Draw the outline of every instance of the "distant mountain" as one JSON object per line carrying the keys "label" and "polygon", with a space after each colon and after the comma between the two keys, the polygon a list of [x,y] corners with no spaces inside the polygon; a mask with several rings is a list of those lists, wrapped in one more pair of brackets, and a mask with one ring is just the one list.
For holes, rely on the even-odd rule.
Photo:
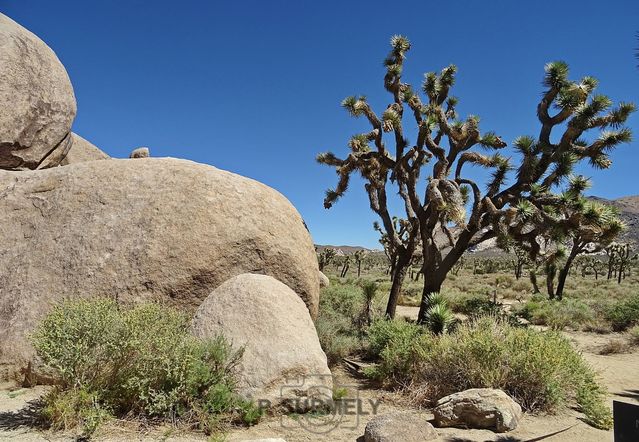
{"label": "distant mountain", "polygon": [[621,218],[627,226],[626,231],[621,235],[620,242],[630,242],[639,245],[639,195],[632,196],[626,196],[611,200],[594,196],[588,198],[614,207],[618,209]]}
{"label": "distant mountain", "polygon": [[358,251],[363,251],[371,253],[382,252],[381,250],[377,249],[369,249],[364,247],[358,246],[354,246],[342,245],[338,246],[330,245],[320,245],[316,244],[315,246],[317,251],[320,252],[327,248],[331,248],[336,250],[337,255],[349,255],[354,253]]}

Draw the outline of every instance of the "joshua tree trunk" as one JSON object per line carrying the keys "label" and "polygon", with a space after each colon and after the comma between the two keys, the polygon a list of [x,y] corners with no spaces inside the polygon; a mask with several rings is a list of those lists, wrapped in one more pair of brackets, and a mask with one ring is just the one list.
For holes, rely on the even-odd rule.
{"label": "joshua tree trunk", "polygon": [[565,264],[559,273],[557,287],[555,295],[560,301],[563,297],[564,286],[572,264],[574,260],[581,250],[578,244],[575,244],[566,260]]}
{"label": "joshua tree trunk", "polygon": [[538,285],[536,270],[535,269],[531,269],[529,274],[529,278],[531,283],[533,287],[533,292],[536,294],[542,293],[541,292]]}
{"label": "joshua tree trunk", "polygon": [[392,280],[392,284],[386,309],[386,317],[391,319],[395,317],[397,303],[400,295],[403,282],[410,264],[411,256],[402,254],[399,255],[395,265]]}
{"label": "joshua tree trunk", "polygon": [[426,317],[426,314],[430,306],[430,300],[432,295],[440,292],[443,283],[451,267],[443,267],[443,264],[438,266],[433,266],[433,268],[426,268],[423,270],[424,278],[424,283],[420,308],[418,315],[418,323],[423,323]]}

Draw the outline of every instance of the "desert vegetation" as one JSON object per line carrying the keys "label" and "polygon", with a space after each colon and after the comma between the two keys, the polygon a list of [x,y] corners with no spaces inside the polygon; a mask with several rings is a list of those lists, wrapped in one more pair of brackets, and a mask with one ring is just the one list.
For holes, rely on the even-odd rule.
{"label": "desert vegetation", "polygon": [[[586,362],[568,338],[574,330],[602,335],[618,332],[606,347],[599,349],[600,354],[613,354],[636,350],[639,309],[636,304],[639,282],[635,268],[629,268],[630,275],[620,286],[615,279],[597,279],[573,267],[565,284],[571,296],[561,300],[548,298],[546,294],[536,294],[527,278],[516,278],[512,270],[513,255],[472,256],[466,259],[455,275],[449,275],[438,295],[433,297],[431,309],[420,324],[416,321],[421,299],[421,282],[410,279],[403,285],[398,302],[398,318],[386,320],[385,307],[392,282],[385,263],[378,260],[383,252],[373,252],[377,257],[370,260],[361,278],[340,277],[340,265],[325,268],[332,284],[322,291],[317,328],[321,343],[332,365],[361,362],[361,374],[402,395],[415,407],[433,406],[442,396],[469,388],[490,387],[503,389],[530,413],[560,413],[567,406],[576,406],[584,413],[586,421],[598,428],[611,428],[611,416],[605,392],[594,369]],[[378,287],[371,302],[364,288],[373,283]],[[372,312],[373,318],[370,326],[360,319],[364,312]],[[533,269],[529,262],[522,269],[524,275]],[[545,284],[544,276],[540,274],[539,282]]]}
{"label": "desert vegetation", "polygon": [[[341,158],[329,151],[316,156],[318,162],[336,168],[338,186],[325,192],[324,207],[330,209],[348,189],[352,174],[361,174],[371,210],[380,218],[374,225],[386,261],[364,264],[368,277],[378,284],[379,298],[371,300],[361,273],[362,256],[358,251],[358,280],[348,280],[349,254],[336,259],[337,277],[324,292],[317,325],[322,343],[333,364],[341,358],[357,356],[372,364],[362,369],[364,374],[391,388],[403,390],[416,405],[434,406],[441,397],[472,388],[501,388],[527,411],[553,412],[570,403],[576,404],[593,427],[608,429],[613,424],[605,393],[592,369],[561,331],[570,330],[621,332],[631,329],[624,341],[611,341],[600,354],[616,353],[636,341],[637,281],[632,275],[632,244],[616,242],[626,227],[616,208],[584,196],[591,180],[572,171],[581,162],[603,170],[611,167],[610,153],[617,145],[631,141],[631,131],[623,125],[636,106],[621,101],[616,107],[608,97],[594,92],[599,83],[592,77],[571,81],[567,64],[560,61],[546,64],[541,98],[536,109],[540,127],[538,136],[521,136],[512,142],[517,159],[498,153],[509,144],[493,132],[480,130],[479,117],[472,115],[461,120],[456,110],[459,99],[451,95],[457,70],[454,65],[423,75],[422,96],[401,77],[411,44],[404,36],[391,38],[391,51],[385,60],[384,87],[393,99],[381,115],[375,112],[365,96],[348,96],[341,104],[351,116],[367,119],[371,129],[350,138],[348,156]],[[489,169],[492,177],[482,186],[464,173],[471,164]],[[393,194],[398,196],[402,213],[394,216],[390,210]],[[396,320],[399,305],[419,309],[406,316]],[[405,128],[417,126],[414,142],[408,140]],[[474,252],[491,241],[490,254]],[[358,320],[362,311],[368,312],[369,321]],[[324,249],[323,256],[338,254]],[[625,289],[614,288],[625,280]],[[496,152],[488,156],[478,149]],[[378,319],[370,320],[373,311]]]}
{"label": "desert vegetation", "polygon": [[189,334],[189,316],[172,309],[154,304],[145,304],[126,309],[120,308],[113,300],[99,299],[87,301],[68,301],[56,307],[41,323],[32,336],[33,345],[44,366],[50,370],[55,386],[43,399],[42,416],[54,429],[65,430],[79,429],[85,436],[91,435],[105,422],[118,417],[150,422],[168,422],[198,429],[209,434],[223,430],[228,423],[254,424],[263,413],[251,402],[240,398],[235,391],[235,366],[242,356],[241,351],[233,350],[223,336],[208,340],[196,339]]}
{"label": "desert vegetation", "polygon": [[[391,40],[391,51],[384,61],[386,68],[384,87],[394,98],[380,117],[372,108],[364,96],[351,96],[343,100],[342,105],[353,117],[365,117],[372,130],[352,136],[348,144],[351,152],[343,160],[331,152],[319,154],[317,160],[336,169],[339,179],[336,188],[327,190],[323,205],[328,209],[347,191],[351,174],[358,173],[366,180],[365,189],[372,209],[382,221],[377,227],[391,259],[393,280],[385,313],[392,318],[406,272],[417,250],[421,251],[421,272],[424,276],[418,320],[424,322],[432,295],[439,292],[446,277],[467,250],[493,238],[506,247],[512,240],[528,252],[532,261],[542,260],[546,269],[548,291],[551,297],[562,297],[565,276],[574,258],[593,243],[592,251],[596,251],[612,242],[623,226],[610,208],[585,201],[581,194],[589,184],[584,177],[571,175],[576,164],[587,161],[594,167],[606,169],[611,166],[610,151],[620,144],[631,141],[631,130],[622,126],[635,108],[634,104],[621,102],[615,108],[609,98],[594,92],[599,82],[591,76],[577,81],[570,80],[568,65],[561,61],[549,63],[545,68],[542,97],[537,107],[537,114],[541,128],[537,137],[522,136],[513,141],[513,146],[519,155],[518,163],[499,153],[488,155],[477,152],[478,147],[496,152],[508,145],[494,132],[481,132],[478,117],[472,114],[464,120],[459,119],[456,109],[459,100],[450,94],[457,70],[453,64],[438,72],[425,73],[422,88],[424,99],[407,83],[401,82],[404,63],[411,44],[404,36],[394,36]],[[492,177],[482,193],[479,185],[463,173],[470,164],[492,170]],[[405,132],[404,110],[411,115],[418,129],[414,144],[410,143]],[[556,261],[564,256],[564,243],[567,237],[572,237],[572,246],[558,277],[557,294],[553,282],[557,270]],[[389,210],[389,194],[398,193],[405,211],[394,219]],[[542,248],[539,238],[560,243]],[[598,132],[593,142],[583,141],[592,132]],[[561,133],[555,135],[559,141],[552,142],[553,131]],[[384,137],[384,133],[390,133],[390,143]],[[561,187],[568,177],[569,185]]]}

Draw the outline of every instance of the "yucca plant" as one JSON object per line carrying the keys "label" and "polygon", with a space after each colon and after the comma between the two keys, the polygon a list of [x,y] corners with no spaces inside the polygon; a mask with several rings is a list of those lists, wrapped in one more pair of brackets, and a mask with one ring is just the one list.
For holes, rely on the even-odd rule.
{"label": "yucca plant", "polygon": [[448,306],[447,302],[444,296],[440,294],[436,294],[430,297],[430,306],[427,311],[425,321],[423,321],[424,325],[435,335],[439,335],[447,333],[453,329],[457,322],[453,312]]}
{"label": "yucca plant", "polygon": [[[547,194],[566,178],[578,162],[587,161],[595,168],[608,168],[611,164],[610,153],[618,144],[631,141],[631,130],[622,126],[636,107],[630,103],[621,103],[614,108],[609,98],[594,93],[598,81],[589,76],[575,82],[568,78],[569,70],[565,62],[551,62],[545,67],[544,91],[537,107],[537,114],[541,127],[538,137],[525,136],[514,140],[513,146],[520,157],[519,163],[512,163],[510,158],[498,153],[487,154],[476,151],[480,149],[497,151],[507,145],[496,133],[480,131],[479,117],[472,115],[460,120],[457,111],[458,99],[450,95],[458,68],[452,64],[440,71],[425,73],[421,95],[402,79],[404,63],[411,44],[405,36],[392,36],[391,51],[385,60],[384,86],[393,98],[382,114],[376,114],[365,96],[351,96],[343,100],[342,105],[352,117],[367,119],[371,128],[350,138],[348,155],[343,159],[330,152],[317,155],[318,162],[335,168],[338,176],[337,187],[326,192],[323,205],[328,209],[347,191],[351,174],[356,173],[363,177],[371,209],[377,214],[388,241],[397,252],[404,272],[418,246],[423,253],[422,272],[425,276],[419,318],[423,323],[431,303],[431,294],[439,292],[448,273],[468,248],[493,238],[501,242],[509,238],[528,245],[533,256],[539,255],[540,248],[534,239],[542,233],[544,215],[552,219],[552,207],[562,204],[561,197]],[[400,196],[406,236],[402,239],[389,210],[388,194]],[[491,175],[483,189],[465,173],[468,164],[490,169]],[[393,317],[401,281],[393,283],[386,314]],[[418,131],[411,142],[406,136],[404,122],[406,116],[413,119]],[[594,142],[586,142],[583,138],[591,131],[600,131]],[[466,214],[467,202],[471,211]]]}
{"label": "yucca plant", "polygon": [[373,320],[373,302],[378,288],[378,284],[373,281],[366,281],[362,286],[362,291],[364,303],[363,304],[363,310],[361,316],[362,320],[360,321],[365,325],[369,327]]}

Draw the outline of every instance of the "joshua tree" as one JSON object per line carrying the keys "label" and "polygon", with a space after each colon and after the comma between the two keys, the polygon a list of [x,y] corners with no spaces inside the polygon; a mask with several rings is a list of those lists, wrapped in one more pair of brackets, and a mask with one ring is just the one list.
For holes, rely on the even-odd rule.
{"label": "joshua tree", "polygon": [[350,267],[350,260],[351,260],[350,256],[346,255],[345,257],[344,255],[343,266],[340,275],[341,278],[344,278],[346,275]]}
{"label": "joshua tree", "polygon": [[319,270],[323,271],[326,265],[327,266],[332,261],[336,254],[335,250],[331,248],[326,248],[318,254],[318,258]]}
{"label": "joshua tree", "polygon": [[366,255],[365,251],[361,250],[357,250],[353,255],[355,262],[357,266],[357,274],[358,278],[360,277],[361,273],[361,265]]}
{"label": "joshua tree", "polygon": [[522,275],[524,266],[528,261],[528,255],[525,250],[520,247],[514,247],[515,258],[512,262],[514,269],[516,279],[520,279]]}
{"label": "joshua tree", "polygon": [[633,256],[631,252],[631,248],[630,244],[612,243],[605,250],[608,257],[608,279],[610,279],[616,275],[618,284],[625,278],[625,272],[629,265],[631,260],[639,258],[637,254]]}
{"label": "joshua tree", "polygon": [[596,280],[598,280],[599,273],[601,272],[601,268],[602,262],[598,258],[591,256],[583,255],[579,257],[582,277],[585,277],[589,269],[593,271]]}
{"label": "joshua tree", "polygon": [[[607,168],[611,163],[607,153],[620,143],[630,141],[631,130],[621,127],[635,106],[624,102],[614,109],[608,97],[592,94],[597,84],[595,78],[587,77],[578,82],[568,80],[568,66],[561,61],[546,65],[545,90],[536,111],[542,127],[538,137],[519,137],[513,144],[522,157],[512,181],[505,185],[513,168],[509,159],[499,154],[487,155],[474,151],[475,146],[497,151],[507,144],[493,132],[480,132],[478,116],[471,116],[459,121],[455,108],[458,100],[448,94],[455,81],[456,67],[451,64],[438,73],[426,73],[422,88],[426,98],[424,102],[409,84],[402,82],[402,69],[411,43],[403,36],[394,36],[391,40],[392,49],[385,61],[384,87],[392,96],[392,102],[379,117],[363,96],[346,98],[341,104],[353,117],[365,117],[372,127],[370,131],[353,136],[349,143],[350,153],[344,160],[331,153],[319,154],[318,161],[336,168],[339,178],[336,188],[328,190],[323,204],[328,209],[346,192],[351,174],[358,171],[365,180],[371,208],[380,218],[390,241],[400,247],[400,242],[388,211],[386,186],[391,182],[402,200],[411,235],[419,234],[423,256],[424,287],[418,320],[424,322],[431,294],[439,292],[447,274],[467,249],[491,238],[525,240],[536,233],[527,230],[521,217],[528,215],[527,206],[539,207],[553,203],[536,199],[534,188],[550,189],[568,175],[576,162],[587,160],[596,167]],[[492,169],[492,176],[484,190],[464,173],[464,167],[470,164]],[[404,110],[411,115],[418,128],[414,143],[410,143],[404,132]],[[597,140],[589,144],[581,138],[586,131],[609,128],[613,131],[603,131]],[[555,143],[550,139],[554,128],[563,130]],[[384,141],[384,133],[389,133],[394,149],[390,149]],[[421,172],[428,162],[432,166],[425,181]],[[472,204],[469,216],[464,211],[470,195]],[[558,111],[552,116],[549,109],[554,105]]]}
{"label": "joshua tree", "polygon": [[[562,299],[566,279],[576,257],[583,254],[597,253],[609,246],[624,227],[615,208],[585,198],[581,193],[590,186],[589,180],[582,176],[575,176],[570,178],[566,191],[559,195],[553,195],[548,192],[538,191],[537,200],[552,203],[547,205],[541,205],[541,210],[532,210],[525,223],[528,229],[543,238],[547,251],[545,261],[546,280],[549,298]],[[537,258],[538,237],[523,244],[523,248],[531,252],[533,259]],[[554,291],[554,281],[557,275],[557,287]]]}
{"label": "joshua tree", "polygon": [[594,202],[580,202],[575,203],[583,206],[567,211],[565,220],[567,224],[566,232],[570,239],[571,247],[563,267],[559,273],[556,297],[562,299],[565,282],[573,261],[578,254],[599,252],[612,242],[624,227],[616,212],[612,207]]}

